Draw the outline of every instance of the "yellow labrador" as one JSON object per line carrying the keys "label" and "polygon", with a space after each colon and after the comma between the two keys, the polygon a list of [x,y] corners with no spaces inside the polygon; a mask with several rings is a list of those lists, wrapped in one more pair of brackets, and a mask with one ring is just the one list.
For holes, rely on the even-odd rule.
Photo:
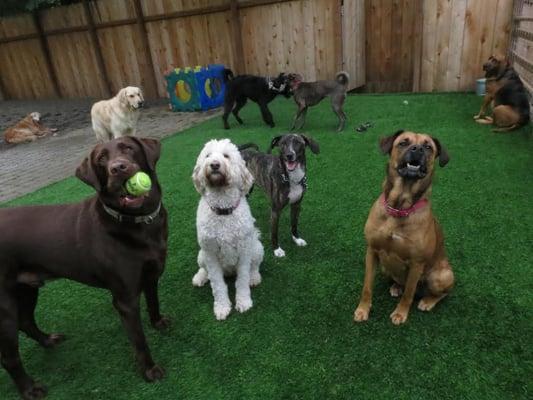
{"label": "yellow labrador", "polygon": [[116,96],[108,100],[103,100],[94,104],[91,110],[92,126],[97,138],[98,142],[104,142],[124,136],[135,136],[136,130],[136,126],[139,116],[139,110],[144,104],[143,92],[137,87],[128,86],[120,90]]}

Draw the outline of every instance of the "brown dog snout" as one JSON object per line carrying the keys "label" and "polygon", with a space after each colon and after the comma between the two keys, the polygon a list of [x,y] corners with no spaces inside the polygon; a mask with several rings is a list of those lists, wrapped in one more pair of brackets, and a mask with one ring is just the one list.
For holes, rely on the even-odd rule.
{"label": "brown dog snout", "polygon": [[132,175],[135,169],[132,163],[125,159],[117,159],[111,162],[110,161],[108,168],[108,172],[110,176],[127,175]]}

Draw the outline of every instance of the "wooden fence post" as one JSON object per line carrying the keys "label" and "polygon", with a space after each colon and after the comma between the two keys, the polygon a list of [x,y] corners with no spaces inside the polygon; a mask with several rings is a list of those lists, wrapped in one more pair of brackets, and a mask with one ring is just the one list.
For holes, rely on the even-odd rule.
{"label": "wooden fence post", "polygon": [[151,74],[153,86],[155,93],[155,97],[159,96],[158,95],[157,72],[155,68],[151,51],[148,36],[141,4],[140,0],[134,0],[135,10],[136,10],[137,24],[138,25],[143,47],[147,55],[148,64],[152,74]]}
{"label": "wooden fence post", "polygon": [[415,0],[414,6],[415,8],[415,22],[414,26],[413,39],[413,73],[412,92],[420,92],[421,70],[423,52],[423,31],[424,15],[423,4],[424,0]]}
{"label": "wooden fence post", "polygon": [[233,34],[233,41],[235,44],[235,49],[236,51],[235,58],[236,65],[231,67],[236,68],[236,73],[241,74],[245,73],[244,53],[242,37],[242,31],[241,27],[240,14],[237,0],[230,0],[230,8],[232,16]]}
{"label": "wooden fence post", "polygon": [[100,45],[98,39],[94,22],[90,8],[88,0],[83,0],[83,4],[87,21],[88,27],[89,32],[92,40],[95,51],[97,62],[99,69],[104,81],[105,87],[107,91],[107,95],[110,96],[112,95],[112,88],[111,83],[107,74],[103,57]]}
{"label": "wooden fence post", "polygon": [[42,28],[40,20],[39,12],[35,11],[33,14],[34,23],[38,34],[41,47],[44,56],[47,69],[49,74],[52,81],[54,92],[56,97],[61,97],[61,93],[59,83],[55,69],[54,69],[47,40]]}
{"label": "wooden fence post", "polygon": [[343,29],[343,18],[344,8],[342,0],[337,0],[334,11],[334,17],[333,21],[335,32],[335,54],[336,72],[339,71],[344,70],[344,61],[343,42],[344,38]]}

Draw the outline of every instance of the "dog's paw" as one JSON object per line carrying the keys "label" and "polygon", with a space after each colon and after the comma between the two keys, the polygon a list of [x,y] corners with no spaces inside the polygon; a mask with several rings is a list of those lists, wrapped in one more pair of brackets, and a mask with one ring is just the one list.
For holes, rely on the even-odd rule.
{"label": "dog's paw", "polygon": [[37,400],[46,397],[47,393],[47,388],[43,385],[37,382],[32,382],[30,386],[25,389],[21,392],[21,395],[24,400]]}
{"label": "dog's paw", "polygon": [[401,296],[403,292],[403,290],[402,286],[398,285],[397,283],[393,283],[389,289],[389,292],[391,296],[396,298]]}
{"label": "dog's paw", "polygon": [[283,249],[279,247],[278,248],[274,250],[274,255],[277,257],[282,258],[280,257],[285,257],[285,253]]}
{"label": "dog's paw", "polygon": [[391,314],[390,316],[391,320],[394,325],[399,325],[405,323],[407,319],[408,315],[408,311],[406,311],[395,309]]}
{"label": "dog's paw", "polygon": [[155,381],[163,379],[165,376],[165,370],[161,367],[156,364],[152,367],[145,370],[144,373],[144,377],[147,382],[155,382]]}
{"label": "dog's paw", "polygon": [[201,267],[192,279],[192,282],[193,286],[200,287],[204,286],[208,279],[207,271]]}
{"label": "dog's paw", "polygon": [[357,322],[362,322],[367,321],[369,317],[369,313],[370,309],[365,307],[359,306],[358,306],[354,313],[354,321]]}
{"label": "dog's paw", "polygon": [[476,120],[480,118],[481,118],[481,114],[477,114],[475,115],[474,115],[473,119]]}
{"label": "dog's paw", "polygon": [[156,329],[160,331],[161,331],[165,330],[169,328],[171,324],[170,318],[163,316],[158,320],[152,322],[152,326]]}
{"label": "dog's paw", "polygon": [[67,337],[63,334],[59,333],[54,333],[50,334],[40,343],[43,347],[50,348],[54,347],[58,344],[62,343],[66,338]]}
{"label": "dog's paw", "polygon": [[230,313],[231,311],[231,303],[227,303],[222,304],[216,303],[214,305],[214,313],[217,320],[225,320]]}
{"label": "dog's paw", "polygon": [[262,278],[259,272],[253,272],[250,277],[250,281],[249,286],[252,287],[258,286],[262,281]]}
{"label": "dog's paw", "polygon": [[243,313],[247,311],[253,306],[253,302],[251,298],[249,297],[245,297],[247,298],[237,298],[235,308],[238,312]]}
{"label": "dog's paw", "polygon": [[307,246],[307,242],[304,239],[293,236],[292,237],[292,238],[295,244],[298,246],[302,247]]}

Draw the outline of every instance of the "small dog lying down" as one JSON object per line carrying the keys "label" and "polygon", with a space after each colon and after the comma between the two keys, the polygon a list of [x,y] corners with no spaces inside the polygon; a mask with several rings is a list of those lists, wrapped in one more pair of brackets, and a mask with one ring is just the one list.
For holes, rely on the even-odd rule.
{"label": "small dog lying down", "polygon": [[339,121],[337,131],[343,131],[345,124],[346,116],[342,108],[345,100],[349,76],[346,71],[341,71],[336,74],[335,80],[325,80],[313,82],[302,82],[302,77],[297,74],[289,74],[289,84],[298,108],[291,130],[303,128],[308,107],[316,105],[329,95],[333,111],[337,114]]}
{"label": "small dog lying down", "polygon": [[4,137],[6,142],[12,144],[32,142],[49,134],[57,132],[57,129],[53,128],[48,128],[40,123],[41,115],[39,112],[32,112],[22,119],[14,126],[9,128],[4,131]]}
{"label": "small dog lying down", "polygon": [[124,136],[135,136],[136,132],[136,127],[139,116],[139,109],[144,106],[144,100],[142,92],[138,87],[129,86],[120,90],[115,97],[108,100],[103,100],[94,104],[91,110],[92,126],[98,142],[104,142]]}
{"label": "small dog lying down", "polygon": [[217,320],[225,320],[231,310],[231,302],[228,295],[228,289],[224,279],[225,275],[236,274],[236,310],[242,313],[250,309],[252,304],[250,287],[261,283],[259,268],[264,256],[264,248],[259,240],[260,232],[254,225],[255,221],[251,213],[246,197],[253,183],[253,178],[247,168],[236,146],[228,139],[208,141],[198,157],[192,177],[195,188],[202,195],[197,210],[197,236],[200,249],[198,256],[199,269],[192,281],[194,286],[203,286],[209,279],[214,299],[214,313]]}

